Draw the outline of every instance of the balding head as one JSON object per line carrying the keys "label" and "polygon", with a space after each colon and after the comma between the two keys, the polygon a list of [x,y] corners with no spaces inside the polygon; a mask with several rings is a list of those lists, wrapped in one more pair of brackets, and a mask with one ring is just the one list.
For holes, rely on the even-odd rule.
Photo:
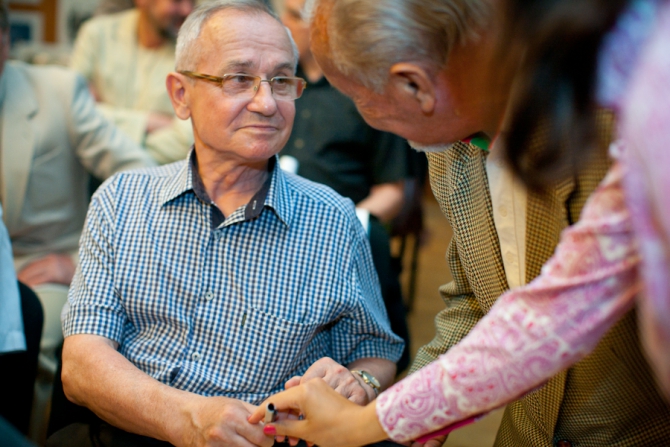
{"label": "balding head", "polygon": [[[235,10],[255,14],[266,14],[281,23],[280,19],[277,16],[262,0],[215,0],[204,3],[195,9],[189,16],[184,23],[179,32],[176,45],[176,71],[193,70],[202,56],[200,46],[196,43],[203,27],[208,20],[219,12],[227,10]],[[298,50],[289,32],[287,31],[294,53],[296,67],[298,62]]]}
{"label": "balding head", "polygon": [[321,45],[320,52],[328,51],[331,61],[339,71],[369,88],[379,92],[387,82],[390,68],[396,63],[405,62],[419,63],[438,70],[445,65],[454,46],[477,38],[479,32],[487,25],[492,9],[491,0],[307,0],[304,13],[312,22],[313,45]]}
{"label": "balding head", "polygon": [[479,132],[496,135],[509,100],[515,69],[505,69],[496,56],[500,26],[496,0],[307,0],[305,14],[310,21],[312,53],[331,84],[353,99],[360,113],[372,127],[391,132],[424,145],[449,144]]}

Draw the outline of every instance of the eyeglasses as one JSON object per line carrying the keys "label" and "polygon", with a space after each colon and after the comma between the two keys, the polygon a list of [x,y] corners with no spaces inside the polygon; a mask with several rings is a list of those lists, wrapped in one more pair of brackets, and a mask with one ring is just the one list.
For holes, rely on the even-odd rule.
{"label": "eyeglasses", "polygon": [[290,77],[278,76],[267,80],[260,77],[241,73],[225,74],[221,77],[214,76],[188,71],[180,71],[179,73],[192,78],[208,81],[219,85],[223,91],[227,96],[249,99],[254,97],[260,86],[261,82],[267,82],[270,86],[273,97],[278,100],[294,100],[299,98],[302,94],[307,84],[304,79],[297,77]]}

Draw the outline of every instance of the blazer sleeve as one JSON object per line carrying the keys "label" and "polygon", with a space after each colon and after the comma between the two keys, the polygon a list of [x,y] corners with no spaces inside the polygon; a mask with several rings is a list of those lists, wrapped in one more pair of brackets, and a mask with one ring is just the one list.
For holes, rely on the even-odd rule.
{"label": "blazer sleeve", "polygon": [[152,166],[156,164],[145,150],[134,142],[99,113],[85,81],[80,75],[74,75],[74,84],[72,97],[70,103],[70,132],[73,145],[76,149],[77,156],[86,169],[101,179],[105,179],[116,172],[129,169]]}
{"label": "blazer sleeve", "polygon": [[445,308],[436,315],[434,322],[436,330],[434,338],[427,344],[419,348],[414,361],[410,368],[410,373],[418,370],[431,363],[464,338],[483,316],[484,312],[474,294],[469,288],[467,279],[458,254],[455,241],[452,239],[447,251],[447,258],[454,280],[440,287],[440,294],[445,303]]}

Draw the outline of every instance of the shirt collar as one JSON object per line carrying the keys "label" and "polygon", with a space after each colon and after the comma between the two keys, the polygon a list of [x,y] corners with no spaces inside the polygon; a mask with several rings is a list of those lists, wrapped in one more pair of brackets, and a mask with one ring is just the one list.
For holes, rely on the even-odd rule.
{"label": "shirt collar", "polygon": [[[245,220],[253,219],[259,216],[265,206],[271,208],[284,223],[289,227],[293,212],[290,203],[290,191],[287,184],[285,173],[280,169],[277,154],[269,159],[268,170],[270,175],[259,191],[252,197],[245,209]],[[175,199],[185,193],[191,191],[202,201],[208,204],[212,202],[205,190],[200,176],[197,170],[197,163],[194,149],[192,146],[186,161],[178,171],[173,175],[172,180],[163,190],[161,197],[161,206]],[[264,206],[258,206],[261,202]]]}

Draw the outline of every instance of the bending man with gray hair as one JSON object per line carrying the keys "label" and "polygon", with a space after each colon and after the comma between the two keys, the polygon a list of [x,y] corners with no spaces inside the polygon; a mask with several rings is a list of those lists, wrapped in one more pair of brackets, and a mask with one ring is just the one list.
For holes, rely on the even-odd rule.
{"label": "bending man with gray hair", "polygon": [[67,398],[92,410],[101,419],[98,424],[73,424],[52,435],[49,445],[94,445],[270,446],[274,440],[264,436],[260,426],[247,423],[247,417],[261,400],[282,389],[294,377],[320,377],[350,400],[364,405],[392,382],[403,343],[389,328],[366,237],[351,203],[330,189],[279,170],[276,155],[288,139],[294,116],[294,102],[301,94],[306,82],[294,76],[297,60],[296,48],[285,28],[260,0],[219,0],[201,5],[185,22],[178,37],[176,71],[167,75],[167,88],[178,118],[191,119],[196,143],[186,160],[157,168],[120,174],[107,181],[93,197],[80,247],[81,263],[70,290],[68,314],[64,317],[63,386]]}
{"label": "bending man with gray hair", "polygon": [[[446,367],[425,369],[397,384],[366,408],[337,412],[334,404],[342,399],[326,399],[330,392],[315,393],[318,382],[311,382],[303,389],[310,400],[330,409],[326,418],[318,418],[296,390],[271,399],[276,406],[284,398],[307,417],[303,424],[287,422],[266,426],[266,432],[300,436],[319,445],[357,445],[387,436],[405,442],[461,419],[457,416],[496,399],[508,383],[527,380],[533,369],[544,369],[544,354],[539,348],[528,372],[509,369],[482,385],[471,377],[505,363],[508,357],[492,348],[482,363],[472,362],[466,355],[455,358],[453,364],[438,358],[465,337],[507,289],[525,284],[537,276],[557,245],[562,228],[577,221],[586,199],[608,170],[607,143],[611,136],[606,113],[599,116],[600,153],[588,164],[542,194],[524,188],[516,182],[501,156],[507,117],[523,48],[510,47],[501,55],[502,14],[496,10],[499,0],[311,0],[311,50],[330,83],[353,99],[364,118],[371,126],[409,138],[417,149],[427,151],[431,187],[454,232],[446,257],[454,280],[439,289],[447,306],[435,318],[436,337],[419,351],[411,369],[412,373],[435,361]],[[639,343],[635,311],[630,311],[612,328],[588,357],[548,381],[543,387],[507,406],[495,445],[537,447],[666,445],[670,434],[670,409],[654,386],[654,380]],[[519,338],[501,331],[501,338],[513,346]],[[346,435],[330,443],[331,435],[347,425]],[[549,137],[540,131],[536,144]],[[442,445],[443,437],[430,444]],[[533,321],[539,332],[543,324]]]}

